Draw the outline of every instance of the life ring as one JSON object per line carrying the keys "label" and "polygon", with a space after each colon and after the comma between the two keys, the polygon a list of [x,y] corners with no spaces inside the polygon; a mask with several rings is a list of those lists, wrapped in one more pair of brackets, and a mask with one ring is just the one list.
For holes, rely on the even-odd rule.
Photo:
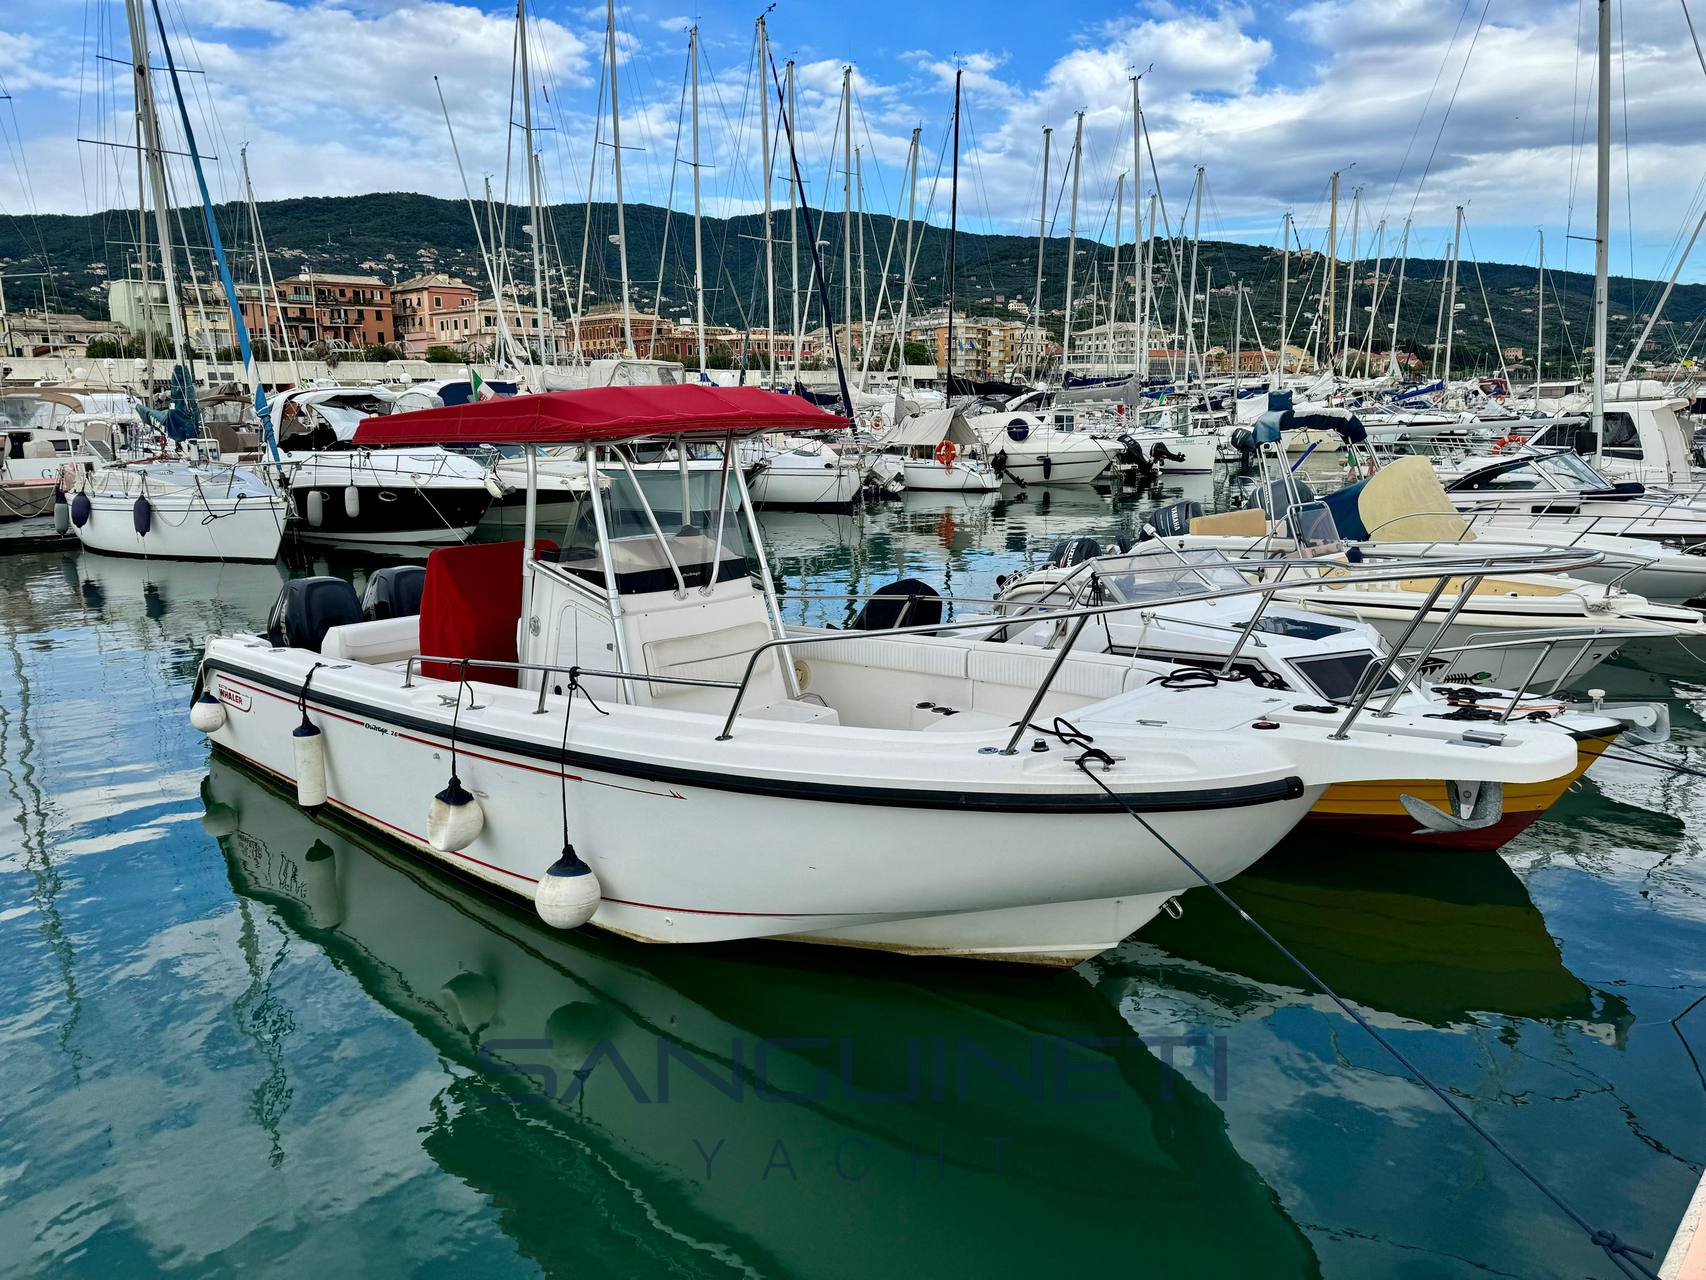
{"label": "life ring", "polygon": [[1527,443],[1526,438],[1518,435],[1505,435],[1493,444],[1491,452],[1495,454],[1501,454],[1510,448],[1519,447]]}
{"label": "life ring", "polygon": [[871,427],[875,432],[880,433],[884,431],[885,427],[885,423],[882,415],[879,413],[873,416],[870,423]]}
{"label": "life ring", "polygon": [[957,447],[952,441],[944,439],[936,447],[934,456],[945,470],[951,470],[957,454]]}

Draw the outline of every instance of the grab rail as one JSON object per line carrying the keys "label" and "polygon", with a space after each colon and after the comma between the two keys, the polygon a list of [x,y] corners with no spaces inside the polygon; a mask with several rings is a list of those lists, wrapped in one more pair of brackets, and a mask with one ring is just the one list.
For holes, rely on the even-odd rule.
{"label": "grab rail", "polygon": [[[502,670],[540,672],[547,676],[554,673],[575,673],[630,682],[669,684],[697,687],[734,689],[739,687],[736,682],[594,669],[574,664],[541,664],[510,661],[424,655],[413,655],[406,660],[403,688],[414,688],[415,664],[433,662],[465,668],[471,666]],[[549,682],[542,679],[538,702],[533,714],[544,714]]]}

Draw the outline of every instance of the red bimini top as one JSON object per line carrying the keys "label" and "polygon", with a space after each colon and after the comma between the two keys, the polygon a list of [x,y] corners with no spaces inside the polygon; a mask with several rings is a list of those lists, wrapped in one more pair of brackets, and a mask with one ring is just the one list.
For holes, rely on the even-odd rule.
{"label": "red bimini top", "polygon": [[665,386],[611,387],[517,395],[462,405],[370,417],[359,424],[353,442],[363,446],[605,444],[660,437],[717,439],[731,433],[738,436],[781,430],[832,430],[847,427],[847,419],[827,413],[801,398],[756,388],[689,384]]}

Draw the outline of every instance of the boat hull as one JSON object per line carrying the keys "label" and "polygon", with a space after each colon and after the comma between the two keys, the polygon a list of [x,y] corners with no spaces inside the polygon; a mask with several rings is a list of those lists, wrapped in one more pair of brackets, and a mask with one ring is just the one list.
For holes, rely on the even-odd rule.
{"label": "boat hull", "polygon": [[844,508],[852,506],[859,496],[862,486],[860,474],[853,468],[840,465],[797,466],[784,463],[775,463],[762,468],[749,480],[749,490],[756,506],[800,509],[821,507]]}
{"label": "boat hull", "polygon": [[[910,953],[1071,965],[1116,945],[1197,880],[1151,833],[1158,832],[1215,880],[1237,874],[1285,835],[1320,794],[1263,753],[1261,769],[1236,775],[1240,785],[1191,791],[1150,774],[1135,797],[1116,776],[1121,794],[1144,811],[1145,827],[1077,774],[1068,761],[949,753],[1019,777],[1050,765],[1074,791],[1023,792],[986,779],[980,792],[959,783],[908,787],[904,762],[885,786],[801,780],[786,764],[768,764],[760,733],[748,727],[725,744],[704,733],[706,767],[688,770],[652,760],[623,760],[571,737],[569,750],[526,748],[509,733],[480,737],[470,723],[504,724],[487,705],[513,706],[517,725],[531,712],[535,695],[475,686],[483,708],[462,713],[456,772],[484,808],[480,835],[461,852],[438,852],[425,839],[427,807],[449,773],[449,715],[456,684],[427,680],[401,691],[399,671],[385,700],[352,699],[334,690],[355,674],[321,668],[308,701],[309,715],[324,736],[327,805],[416,852],[529,901],[564,841],[558,813],[566,802],[569,839],[598,875],[602,896],[593,925],[647,942],[700,943],[769,936]],[[296,780],[292,730],[299,723],[300,676],[282,679],[255,641],[255,661],[231,661],[241,642],[216,640],[204,678],[228,711],[214,746],[284,780]],[[609,723],[578,709],[572,728],[597,734]],[[1060,838],[1070,823],[1070,852]]]}
{"label": "boat hull", "polygon": [[1443,851],[1489,851],[1501,847],[1538,820],[1620,735],[1620,731],[1578,735],[1578,765],[1573,771],[1548,781],[1530,784],[1504,784],[1504,816],[1486,829],[1464,832],[1424,832],[1405,809],[1400,798],[1406,794],[1445,811],[1451,807],[1444,781],[1429,779],[1340,783],[1329,786],[1291,837],[1309,843],[1351,840],[1379,846],[1401,846]]}
{"label": "boat hull", "polygon": [[276,560],[287,516],[284,501],[275,497],[197,497],[180,502],[167,497],[151,496],[152,517],[148,534],[137,533],[133,516],[137,499],[134,495],[89,493],[90,511],[86,523],[74,529],[85,552],[145,558],[264,563]]}
{"label": "boat hull", "polygon": [[483,487],[421,488],[404,485],[363,484],[358,481],[359,498],[356,513],[352,517],[345,503],[345,484],[292,484],[293,535],[304,542],[365,546],[414,546],[453,545],[468,542],[491,502],[491,494]]}

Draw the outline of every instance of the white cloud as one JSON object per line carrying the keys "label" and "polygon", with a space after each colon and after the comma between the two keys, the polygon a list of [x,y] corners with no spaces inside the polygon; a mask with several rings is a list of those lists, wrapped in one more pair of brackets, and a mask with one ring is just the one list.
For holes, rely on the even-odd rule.
{"label": "white cloud", "polygon": [[[946,119],[953,71],[963,67],[966,120],[962,209],[970,224],[1023,232],[1034,227],[1043,125],[1053,125],[1057,180],[1078,110],[1085,112],[1084,223],[1093,233],[1120,171],[1132,168],[1129,76],[1143,70],[1143,103],[1170,204],[1177,213],[1195,164],[1206,165],[1212,200],[1205,223],[1217,233],[1273,236],[1285,207],[1310,220],[1333,168],[1396,224],[1410,208],[1435,229],[1464,201],[1477,228],[1582,225],[1591,217],[1591,160],[1580,144],[1591,124],[1592,39],[1569,0],[1505,0],[1475,29],[1481,6],[1471,3],[1462,22],[1431,0],[1310,0],[1288,12],[1227,5],[1197,10],[1159,0],[1128,16],[1083,27],[1052,60],[997,46],[949,54],[926,40],[907,50],[815,49],[798,55],[798,145],[812,195],[841,187],[830,167],[843,142],[836,124],[844,56],[852,58],[871,206],[897,198],[910,129],[923,125],[927,179]],[[439,76],[471,174],[503,169],[513,31],[509,11],[444,0],[200,0],[186,9],[220,122],[222,154],[246,139],[262,196],[400,189],[459,194],[432,77]],[[1632,207],[1639,238],[1663,246],[1684,218],[1700,168],[1706,95],[1681,16],[1667,0],[1625,0],[1619,34],[1616,180],[1619,214]],[[542,144],[557,197],[578,198],[585,180],[603,35],[602,6],[533,19],[536,78],[550,87]],[[630,199],[661,201],[669,184],[685,17],[661,16],[621,33],[624,126]],[[706,40],[728,42],[701,114],[707,208],[758,208],[757,121],[740,113],[758,87],[744,84],[746,18],[705,21]],[[79,172],[67,109],[24,111],[34,190],[45,206],[74,212],[112,197],[112,180],[92,181],[90,156]],[[36,29],[0,36],[0,66],[14,95],[33,100],[74,98],[76,60]],[[0,206],[19,207],[17,179],[0,172]],[[109,136],[123,128],[118,94],[106,103]],[[800,32],[773,28],[779,60]]]}

